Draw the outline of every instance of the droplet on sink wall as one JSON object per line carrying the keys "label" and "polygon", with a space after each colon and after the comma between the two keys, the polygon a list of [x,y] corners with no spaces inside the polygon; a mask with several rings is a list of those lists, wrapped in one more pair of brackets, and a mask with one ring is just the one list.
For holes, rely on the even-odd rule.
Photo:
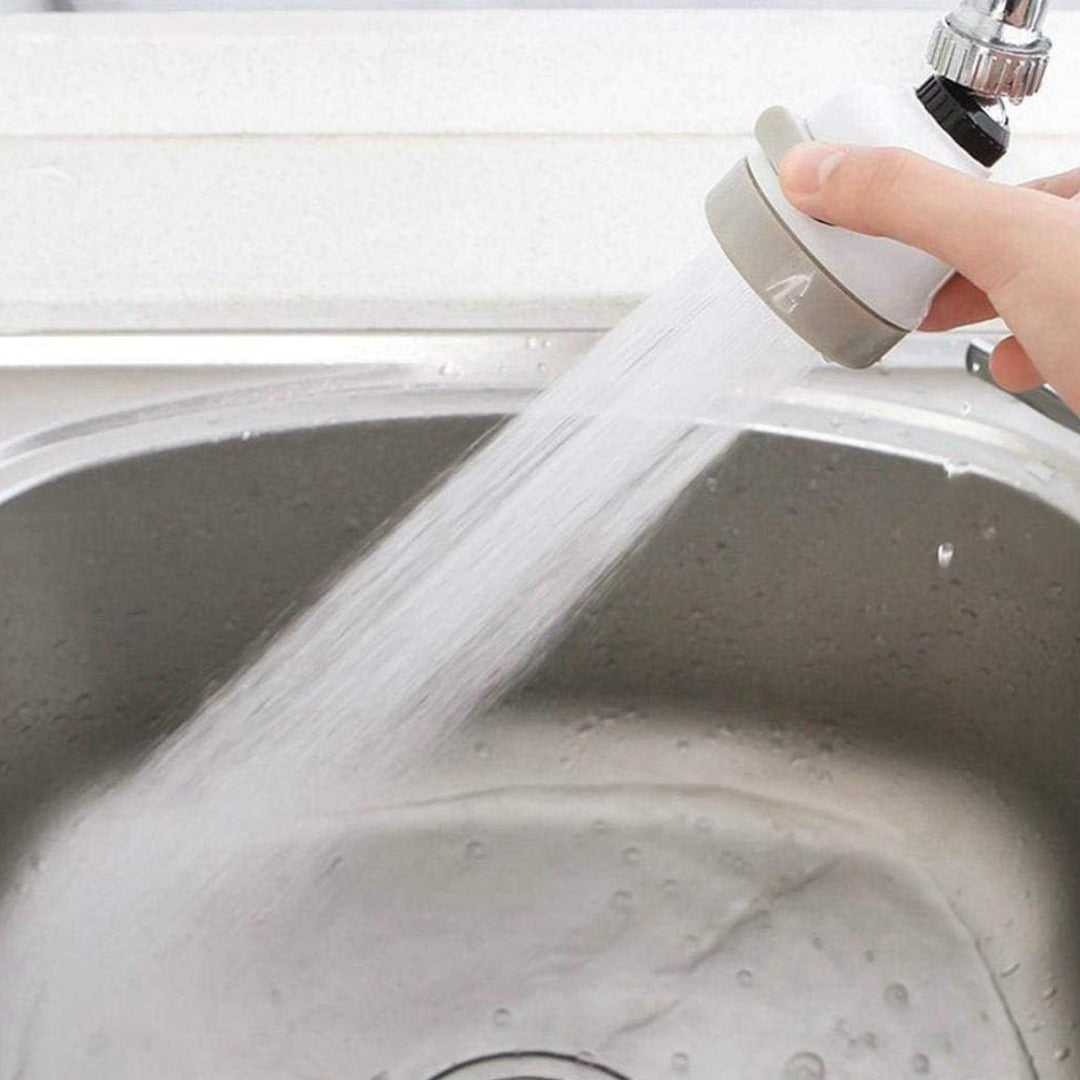
{"label": "droplet on sink wall", "polygon": [[466,853],[469,858],[474,859],[481,859],[484,855],[485,851],[484,846],[479,840],[471,840],[466,846]]}
{"label": "droplet on sink wall", "polygon": [[826,1073],[825,1065],[820,1056],[811,1052],[801,1052],[792,1056],[785,1064],[782,1075],[783,1080],[824,1080]]}
{"label": "droplet on sink wall", "polygon": [[632,846],[625,849],[623,853],[623,857],[626,862],[632,864],[636,864],[641,860],[642,854],[641,850],[634,846]]}
{"label": "droplet on sink wall", "polygon": [[901,983],[893,983],[888,986],[885,991],[884,996],[886,1003],[896,1008],[905,1008],[909,1003],[909,993],[906,986]]}
{"label": "droplet on sink wall", "polygon": [[686,1072],[689,1068],[689,1056],[683,1052],[676,1052],[672,1057],[671,1061],[672,1069],[677,1072]]}
{"label": "droplet on sink wall", "polygon": [[736,981],[739,986],[745,989],[753,985],[754,979],[752,971],[744,968],[739,970],[736,975]]}
{"label": "droplet on sink wall", "polygon": [[939,544],[937,550],[937,561],[939,566],[943,569],[947,569],[951,564],[953,560],[955,552],[954,545],[950,542],[946,541]]}
{"label": "droplet on sink wall", "polygon": [[509,1009],[505,1008],[497,1008],[493,1014],[493,1021],[496,1026],[503,1027],[507,1026],[510,1022],[511,1016]]}
{"label": "droplet on sink wall", "polygon": [[922,1053],[917,1053],[912,1057],[911,1066],[913,1072],[918,1075],[926,1075],[930,1073],[931,1069],[931,1065],[930,1060],[926,1054]]}

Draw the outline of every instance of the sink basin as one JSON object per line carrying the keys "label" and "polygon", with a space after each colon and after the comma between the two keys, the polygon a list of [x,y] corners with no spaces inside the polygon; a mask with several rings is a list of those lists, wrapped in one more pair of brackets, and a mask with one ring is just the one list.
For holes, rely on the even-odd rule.
{"label": "sink basin", "polygon": [[[969,1080],[1080,1076],[1080,439],[959,369],[916,353],[877,373],[822,368],[789,392],[683,498],[505,702],[376,802],[344,786],[333,811],[236,844],[225,819],[209,844],[231,849],[195,920],[177,920],[168,900],[185,882],[148,877],[117,822],[117,856],[89,872],[69,916],[47,922],[71,968],[35,966],[39,881],[77,850],[80,824],[113,798],[113,788],[275,622],[531,393],[559,364],[525,377],[488,345],[484,364],[398,363],[314,372],[126,372],[124,410],[103,406],[114,371],[0,373],[34,425],[0,435],[0,836],[0,956],[21,956],[0,985],[0,1079],[284,1077],[408,1080],[648,1080],[667,1075],[729,1080],[863,1080],[924,1075]],[[175,819],[138,823],[165,845]]]}

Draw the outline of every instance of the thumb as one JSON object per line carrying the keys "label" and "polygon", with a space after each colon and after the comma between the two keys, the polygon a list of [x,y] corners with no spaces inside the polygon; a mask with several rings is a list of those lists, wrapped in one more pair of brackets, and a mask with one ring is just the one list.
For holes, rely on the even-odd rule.
{"label": "thumb", "polygon": [[953,266],[991,297],[1007,285],[1060,235],[1059,200],[1043,192],[1003,186],[964,175],[911,152],[890,148],[869,148],[809,142],[794,147],[781,162],[779,176],[784,193],[795,207],[818,219],[862,233],[887,237],[923,250]]}

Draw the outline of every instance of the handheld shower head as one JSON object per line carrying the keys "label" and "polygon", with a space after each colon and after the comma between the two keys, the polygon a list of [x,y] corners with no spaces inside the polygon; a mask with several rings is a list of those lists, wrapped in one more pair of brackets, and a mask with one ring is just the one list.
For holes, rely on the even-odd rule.
{"label": "handheld shower head", "polygon": [[777,174],[778,161],[793,144],[804,140],[907,148],[971,176],[983,178],[1008,148],[1008,122],[998,94],[1016,98],[1035,92],[1042,78],[1050,43],[1040,32],[1047,0],[964,0],[935,30],[929,55],[937,73],[916,89],[863,86],[838,94],[804,119],[778,107],[765,111],[755,128],[757,146],[708,194],[705,213],[714,235],[737,270],[767,305],[825,358],[855,369],[873,364],[921,323],[936,292],[952,272],[949,266],[926,253],[885,238],[865,236],[819,222],[794,209],[781,192]]}

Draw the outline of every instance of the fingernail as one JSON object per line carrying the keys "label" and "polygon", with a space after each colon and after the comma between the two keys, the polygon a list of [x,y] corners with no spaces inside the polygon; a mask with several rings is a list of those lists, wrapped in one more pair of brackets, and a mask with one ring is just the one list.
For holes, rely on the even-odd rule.
{"label": "fingernail", "polygon": [[812,195],[820,191],[826,179],[846,155],[846,151],[834,145],[811,142],[804,142],[793,147],[783,158],[780,165],[780,176],[783,187],[790,195]]}

